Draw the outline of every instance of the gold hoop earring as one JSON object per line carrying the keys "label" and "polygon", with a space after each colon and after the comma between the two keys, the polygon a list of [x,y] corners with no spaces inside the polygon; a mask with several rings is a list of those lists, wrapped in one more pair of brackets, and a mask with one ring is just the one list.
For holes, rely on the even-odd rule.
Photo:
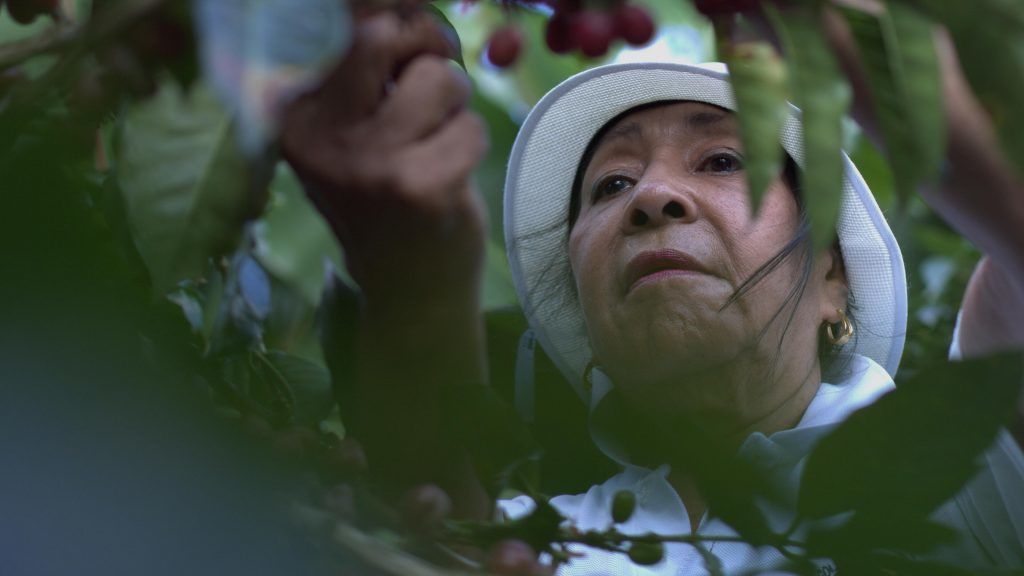
{"label": "gold hoop earring", "polygon": [[848,317],[843,310],[837,308],[836,310],[840,317],[840,321],[835,324],[840,324],[841,333],[837,336],[833,330],[833,324],[826,323],[826,332],[829,342],[834,346],[840,346],[846,344],[850,340],[854,333],[854,329]]}

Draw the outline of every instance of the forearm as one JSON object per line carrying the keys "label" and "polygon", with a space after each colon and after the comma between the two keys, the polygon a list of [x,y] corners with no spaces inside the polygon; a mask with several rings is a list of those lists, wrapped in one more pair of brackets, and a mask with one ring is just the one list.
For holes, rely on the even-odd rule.
{"label": "forearm", "polygon": [[938,48],[942,62],[946,117],[949,133],[946,171],[938,185],[921,189],[922,197],[945,219],[992,260],[985,268],[995,265],[1002,271],[1001,283],[1008,282],[1024,290],[1024,206],[1024,183],[1006,157],[989,117],[973,94],[959,66],[953,45],[946,36],[941,36]]}
{"label": "forearm", "polygon": [[1013,278],[987,255],[979,263],[969,282],[963,303],[963,312],[960,330],[960,348],[965,358],[978,357],[1005,351],[1024,349],[1024,290],[1018,278]]}
{"label": "forearm", "polygon": [[[1012,278],[986,256],[979,263],[971,278],[964,298],[958,343],[964,358],[982,357],[991,354],[1015,350],[1024,350],[1024,288],[1017,278]],[[1017,404],[1016,421],[1011,424],[1011,430],[1019,445],[1024,449],[1024,389]]]}
{"label": "forearm", "polygon": [[397,492],[418,484],[431,483],[439,485],[452,497],[456,516],[484,518],[492,507],[488,496],[475,476],[465,450],[445,434],[444,426],[446,416],[440,391],[444,385],[471,383],[485,387],[486,369],[482,318],[474,296],[457,303],[368,307],[362,319],[356,357],[355,408],[351,425],[354,434],[363,444],[368,454],[371,472],[380,483]]}

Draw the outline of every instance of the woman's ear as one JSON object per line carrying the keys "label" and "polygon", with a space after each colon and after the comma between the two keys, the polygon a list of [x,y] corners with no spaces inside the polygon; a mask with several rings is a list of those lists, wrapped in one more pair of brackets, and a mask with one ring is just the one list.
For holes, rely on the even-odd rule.
{"label": "woman's ear", "polygon": [[848,303],[849,291],[844,262],[838,244],[822,254],[819,260],[818,273],[822,281],[821,316],[822,322],[835,323],[840,321],[840,316],[837,310],[845,311]]}

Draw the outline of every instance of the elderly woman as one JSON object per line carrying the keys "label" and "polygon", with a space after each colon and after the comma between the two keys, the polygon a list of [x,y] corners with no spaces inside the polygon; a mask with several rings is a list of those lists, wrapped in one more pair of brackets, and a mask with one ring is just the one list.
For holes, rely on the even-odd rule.
{"label": "elderly woman", "polygon": [[[809,446],[836,422],[890,390],[903,348],[907,312],[905,278],[899,248],[864,182],[847,159],[837,245],[818,254],[809,249],[798,167],[802,160],[799,118],[794,111],[782,135],[788,166],[768,190],[756,215],[749,203],[738,131],[726,74],[720,66],[630,65],[597,68],[564,82],[541,101],[524,124],[510,161],[505,203],[508,250],[521,301],[538,340],[591,408],[593,439],[626,470],[582,495],[557,497],[551,502],[583,528],[608,526],[611,495],[624,488],[640,494],[638,512],[624,530],[729,535],[731,529],[708,515],[689,462],[639,451],[610,426],[626,410],[656,430],[673,430],[680,419],[695,423],[730,449],[770,455],[772,446]],[[485,223],[470,174],[487,146],[482,124],[467,108],[467,80],[444,60],[449,47],[427,18],[382,16],[364,22],[350,55],[322,89],[290,108],[283,146],[346,250],[347,266],[364,291],[364,308],[358,350],[356,429],[378,475],[398,488],[428,482],[440,484],[455,498],[456,514],[481,518],[493,509],[461,450],[448,445],[441,430],[440,386],[452,381],[484,383],[486,371],[479,299]],[[986,253],[971,279],[954,348],[971,357],[1022,346],[1024,339],[1024,199],[1019,182],[999,151],[990,123],[979,109],[948,50],[944,55],[950,142],[948,175],[925,199]],[[969,565],[1024,564],[1024,456],[1005,432],[994,445],[978,478],[935,514],[965,537],[949,553]],[[771,566],[779,553],[721,541],[713,550],[728,571]],[[594,552],[568,565],[571,572],[629,573],[628,561]],[[688,573],[703,564],[696,550],[672,546],[657,573]],[[501,504],[511,514],[523,513],[532,503],[522,499]]]}

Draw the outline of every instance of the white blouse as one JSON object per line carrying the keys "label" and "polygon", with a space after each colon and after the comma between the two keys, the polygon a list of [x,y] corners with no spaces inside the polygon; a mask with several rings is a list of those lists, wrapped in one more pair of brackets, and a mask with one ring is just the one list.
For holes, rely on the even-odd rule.
{"label": "white blouse", "polygon": [[[944,547],[929,557],[967,567],[1024,567],[1024,455],[1014,439],[1004,430],[985,455],[981,471],[957,496],[943,504],[931,518],[964,534],[956,545]],[[756,462],[767,463],[784,479],[797,487],[807,456],[814,444],[854,411],[896,388],[886,371],[867,357],[855,356],[851,362],[848,379],[836,384],[823,383],[797,426],[768,436],[755,432],[742,445],[740,453]],[[638,505],[632,517],[618,529],[627,534],[657,533],[667,535],[690,534],[690,520],[683,503],[668,481],[668,465],[652,470],[626,464],[624,471],[582,494],[557,496],[550,503],[582,530],[609,528],[612,524],[610,512],[613,496],[622,489],[635,492]],[[558,575],[684,575],[707,574],[702,557],[691,545],[678,543],[665,546],[665,557],[659,564],[645,567],[632,564],[623,554],[582,547],[573,549],[584,554],[561,568]],[[706,549],[718,558],[726,575],[753,570],[769,573],[784,560],[777,550],[767,547],[756,548],[745,543],[719,542],[706,544]],[[736,536],[735,532],[721,520],[704,515],[696,533],[711,536]],[[533,502],[526,496],[501,501],[498,506],[511,518],[521,517],[533,508]],[[792,514],[782,510],[765,510],[772,528],[781,531],[787,527]],[[831,563],[819,563],[819,574],[828,576],[836,572]]]}

